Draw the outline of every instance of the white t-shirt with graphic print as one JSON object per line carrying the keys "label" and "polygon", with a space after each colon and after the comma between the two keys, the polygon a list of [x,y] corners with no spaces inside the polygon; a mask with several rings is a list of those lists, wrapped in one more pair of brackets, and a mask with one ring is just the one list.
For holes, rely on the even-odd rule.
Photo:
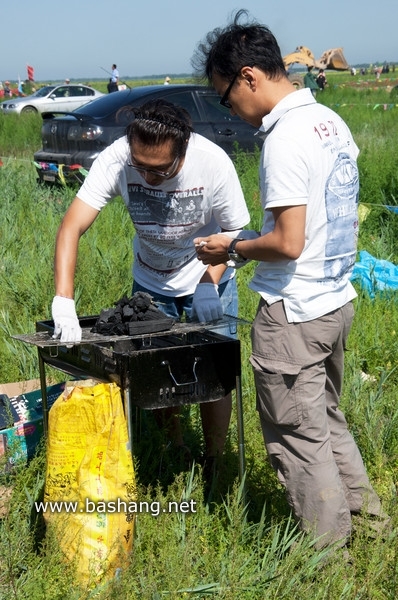
{"label": "white t-shirt with graphic print", "polygon": [[[120,138],[102,152],[94,162],[87,177],[77,195],[80,199],[97,210],[101,210],[110,200],[119,195],[123,198],[136,230],[133,242],[134,257],[133,276],[137,282],[155,292],[172,296],[180,296],[193,293],[197,284],[207,267],[198,260],[193,242],[194,237],[204,237],[222,230],[238,230],[247,225],[250,219],[238,177],[232,162],[226,153],[218,146],[198,134],[191,134],[183,166],[175,177],[166,180],[159,186],[149,186],[138,171],[128,165],[130,154],[126,137]],[[220,283],[234,276],[234,269],[227,269]]]}
{"label": "white t-shirt with graphic print", "polygon": [[272,231],[275,226],[271,208],[306,205],[305,247],[299,259],[273,262],[259,262],[250,286],[269,303],[283,300],[288,322],[301,322],[314,319],[341,307],[357,295],[349,280],[355,262],[358,231],[358,218],[357,214],[359,186],[358,170],[356,161],[359,151],[346,124],[335,112],[316,102],[308,88],[290,93],[264,118],[261,130],[265,131],[266,136],[261,155],[260,176],[261,199],[264,210],[262,234]]}

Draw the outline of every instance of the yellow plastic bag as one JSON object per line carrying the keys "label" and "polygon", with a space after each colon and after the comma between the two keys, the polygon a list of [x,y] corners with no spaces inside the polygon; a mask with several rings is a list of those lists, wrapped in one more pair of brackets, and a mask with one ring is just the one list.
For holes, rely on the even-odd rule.
{"label": "yellow plastic bag", "polygon": [[[129,503],[135,504],[136,496],[135,478],[120,390],[116,384],[94,384],[90,381],[69,383],[63,393],[56,401],[50,410],[47,446],[47,459],[44,497],[47,507],[44,517],[48,527],[52,528],[63,552],[67,559],[74,562],[79,580],[86,584],[95,584],[102,580],[114,577],[118,570],[124,566],[132,549],[134,526],[134,514],[128,510]],[[51,501],[53,510],[49,510]]]}

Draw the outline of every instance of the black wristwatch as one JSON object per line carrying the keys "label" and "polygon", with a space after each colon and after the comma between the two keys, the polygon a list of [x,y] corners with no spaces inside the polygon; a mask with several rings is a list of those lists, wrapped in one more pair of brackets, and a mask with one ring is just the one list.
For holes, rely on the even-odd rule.
{"label": "black wristwatch", "polygon": [[248,259],[246,259],[238,253],[235,249],[237,242],[242,241],[243,241],[243,238],[236,238],[234,239],[233,239],[227,250],[229,257],[229,259],[235,262],[236,263],[241,263],[246,261]]}

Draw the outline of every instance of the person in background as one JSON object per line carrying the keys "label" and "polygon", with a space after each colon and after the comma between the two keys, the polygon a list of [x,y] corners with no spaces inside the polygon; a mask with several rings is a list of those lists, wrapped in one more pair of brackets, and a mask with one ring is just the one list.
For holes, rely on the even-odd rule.
{"label": "person in background", "polygon": [[7,97],[12,97],[12,92],[10,87],[10,83],[8,80],[4,82],[4,96]]}
{"label": "person in background", "polygon": [[169,85],[171,80],[169,76],[166,76],[164,81],[164,85]]}
{"label": "person in background", "polygon": [[192,61],[200,75],[210,81],[221,97],[220,104],[259,129],[265,137],[260,159],[259,175],[261,201],[264,215],[261,233],[251,240],[235,238],[232,242],[226,235],[198,236],[194,241],[199,259],[206,265],[221,265],[227,261],[231,242],[237,260],[258,262],[250,287],[261,296],[252,328],[252,347],[251,360],[256,388],[256,403],[269,460],[286,492],[287,500],[302,530],[314,536],[316,546],[345,545],[351,537],[353,515],[361,513],[384,523],[389,522],[370,483],[359,451],[339,406],[343,383],[344,353],[354,315],[353,300],[357,295],[349,279],[356,259],[359,183],[357,161],[358,149],[346,124],[337,114],[314,99],[309,89],[296,90],[288,79],[277,40],[269,29],[256,21],[240,23],[247,11],[239,11],[230,25],[210,32],[198,46]]}
{"label": "person in background", "polygon": [[108,93],[116,92],[118,91],[119,73],[116,63],[112,65],[111,76],[108,85],[107,84]]}
{"label": "person in background", "polygon": [[305,87],[310,89],[313,96],[316,97],[316,94],[319,89],[316,79],[312,71],[313,67],[312,66],[308,66],[307,68],[307,72],[304,76],[304,85]]}
{"label": "person in background", "polygon": [[27,95],[24,92],[24,83],[21,79],[21,81],[19,81],[17,91],[18,89],[18,95],[19,97],[23,97]]}
{"label": "person in background", "polygon": [[[127,128],[126,134],[104,150],[94,162],[83,184],[62,220],[56,239],[55,266],[55,293],[52,310],[56,336],[61,336],[61,341],[72,343],[81,339],[81,331],[74,304],[74,280],[79,240],[111,199],[122,196],[136,231],[133,241],[133,294],[140,291],[149,293],[162,311],[172,318],[208,322],[220,319],[224,313],[237,316],[237,292],[234,269],[226,266],[208,267],[197,260],[193,238],[225,230],[232,236],[237,235],[250,219],[238,177],[231,160],[220,147],[194,132],[190,116],[184,109],[160,99],[130,110],[134,119]],[[204,467],[209,476],[213,474],[223,452],[231,414],[231,399],[229,395],[221,400],[200,404],[205,446]],[[175,455],[190,458],[190,450],[185,446],[177,408],[157,413],[167,426]]]}
{"label": "person in background", "polygon": [[322,91],[324,90],[326,85],[327,85],[327,81],[324,70],[323,69],[319,69],[319,71],[318,75],[316,79],[316,82],[320,91]]}
{"label": "person in background", "polygon": [[65,84],[70,84],[70,79],[68,78],[65,79]]}

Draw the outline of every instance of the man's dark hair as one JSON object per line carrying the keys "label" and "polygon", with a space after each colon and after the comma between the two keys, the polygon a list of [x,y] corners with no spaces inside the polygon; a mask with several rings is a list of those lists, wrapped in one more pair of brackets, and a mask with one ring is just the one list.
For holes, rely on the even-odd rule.
{"label": "man's dark hair", "polygon": [[126,133],[129,144],[136,139],[141,143],[148,146],[160,145],[168,141],[172,141],[175,156],[184,156],[186,152],[187,147],[190,136],[193,130],[191,117],[187,111],[183,108],[161,99],[150,101],[139,107],[133,107],[129,109],[134,114],[134,120],[127,126]]}
{"label": "man's dark hair", "polygon": [[257,67],[262,70],[272,79],[279,79],[286,76],[286,71],[278,43],[269,28],[255,21],[247,22],[241,25],[239,22],[243,16],[247,16],[247,10],[241,9],[236,14],[231,24],[222,29],[217,28],[207,34],[203,41],[199,43],[192,59],[192,65],[195,71],[201,79],[211,81],[214,73],[227,80],[231,81],[243,66]]}

